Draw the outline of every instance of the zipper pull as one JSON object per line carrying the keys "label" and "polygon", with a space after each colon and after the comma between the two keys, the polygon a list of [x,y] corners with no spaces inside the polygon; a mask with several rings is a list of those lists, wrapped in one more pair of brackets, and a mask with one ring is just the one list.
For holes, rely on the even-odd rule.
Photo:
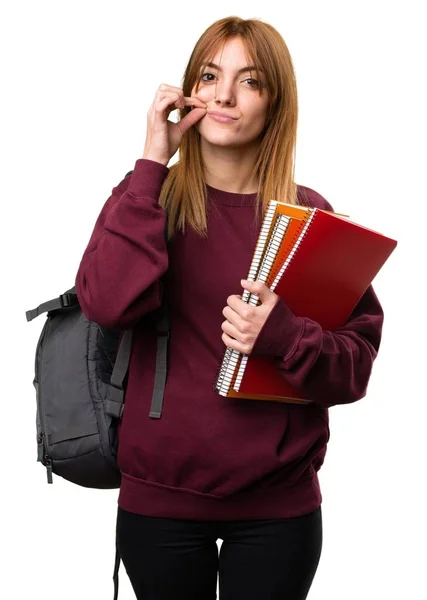
{"label": "zipper pull", "polygon": [[39,462],[43,462],[44,450],[43,438],[43,434],[40,434],[37,439],[37,461]]}
{"label": "zipper pull", "polygon": [[45,464],[47,472],[47,482],[48,484],[52,484],[53,482],[52,471],[52,461],[50,457],[49,456],[45,456]]}

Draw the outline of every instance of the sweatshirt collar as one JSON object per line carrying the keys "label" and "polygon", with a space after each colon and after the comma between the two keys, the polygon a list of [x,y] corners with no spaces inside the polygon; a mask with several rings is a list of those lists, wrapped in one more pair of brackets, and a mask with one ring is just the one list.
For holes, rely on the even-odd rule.
{"label": "sweatshirt collar", "polygon": [[214,203],[223,205],[241,207],[254,206],[258,195],[257,193],[245,194],[236,193],[228,192],[224,190],[220,190],[211,186],[206,183],[206,187],[209,200]]}

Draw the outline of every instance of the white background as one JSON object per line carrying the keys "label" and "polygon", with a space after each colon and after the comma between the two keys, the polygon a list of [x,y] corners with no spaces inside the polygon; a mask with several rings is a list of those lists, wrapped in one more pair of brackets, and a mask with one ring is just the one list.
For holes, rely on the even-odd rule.
{"label": "white background", "polygon": [[[55,477],[53,486],[47,486],[44,467],[36,463],[35,422],[35,394],[32,385],[35,348],[45,317],[26,324],[25,311],[73,286],[75,273],[98,214],[112,188],[132,167],[144,148],[146,112],[160,82],[179,86],[189,55],[200,34],[216,19],[232,15],[260,18],[276,26],[288,44],[296,70],[300,106],[295,180],[320,192],[339,211],[400,241],[398,247],[374,283],[386,314],[382,344],[366,398],[354,404],[330,409],[331,437],[320,479],[323,493],[324,544],[321,561],[309,595],[310,600],[372,600],[398,598],[415,600],[427,598],[424,572],[426,561],[425,455],[426,353],[425,293],[421,288],[425,278],[426,158],[426,43],[421,1],[229,1],[176,3],[132,1],[11,1],[3,3],[0,16],[1,84],[1,190],[2,354],[1,537],[3,553],[0,584],[4,599],[93,600],[112,598],[112,576],[117,491],[85,490]],[[123,568],[120,599],[134,598]]]}

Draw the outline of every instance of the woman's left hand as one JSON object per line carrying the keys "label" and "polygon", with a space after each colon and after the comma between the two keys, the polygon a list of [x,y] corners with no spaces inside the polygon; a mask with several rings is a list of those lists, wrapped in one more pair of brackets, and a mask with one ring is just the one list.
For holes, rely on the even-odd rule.
{"label": "woman's left hand", "polygon": [[226,346],[245,354],[251,354],[255,342],[270,313],[278,301],[279,296],[269,290],[269,288],[259,281],[254,282],[245,280],[241,280],[242,287],[250,292],[259,296],[261,304],[255,307],[248,304],[242,301],[241,296],[235,295],[230,296],[227,300],[227,305],[222,312],[226,319],[222,324],[222,339]]}

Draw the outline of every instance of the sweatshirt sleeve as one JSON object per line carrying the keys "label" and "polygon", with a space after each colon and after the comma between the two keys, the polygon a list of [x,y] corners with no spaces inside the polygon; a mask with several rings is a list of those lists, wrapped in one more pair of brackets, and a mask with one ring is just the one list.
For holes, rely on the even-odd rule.
{"label": "sweatshirt sleeve", "polygon": [[257,355],[269,355],[275,358],[277,367],[289,383],[309,398],[325,407],[355,402],[365,396],[372,369],[380,344],[383,321],[383,310],[371,285],[362,297],[344,326],[333,331],[323,330],[319,324],[307,318],[295,316],[283,300],[279,300],[269,316],[255,343],[252,354]]}
{"label": "sweatshirt sleeve", "polygon": [[160,279],[168,268],[168,259],[165,237],[166,214],[158,202],[163,183],[168,173],[168,168],[156,162],[144,159],[137,159],[133,173],[112,190],[112,194],[105,204],[97,220],[90,240],[81,260],[75,280],[76,291],[82,311],[88,319],[108,328],[127,328],[133,326],[142,316],[160,307],[162,298],[162,286]]}
{"label": "sweatshirt sleeve", "polygon": [[[374,361],[379,350],[384,316],[382,308],[372,286],[369,286],[343,327],[333,331],[325,330],[316,322],[308,318],[297,317],[282,299],[278,301],[259,334],[253,347],[252,354],[274,357],[277,367],[285,379],[296,389],[300,390],[304,396],[325,407],[355,402],[365,396]],[[312,189],[301,186],[307,204],[328,210],[333,210],[328,201]]]}

